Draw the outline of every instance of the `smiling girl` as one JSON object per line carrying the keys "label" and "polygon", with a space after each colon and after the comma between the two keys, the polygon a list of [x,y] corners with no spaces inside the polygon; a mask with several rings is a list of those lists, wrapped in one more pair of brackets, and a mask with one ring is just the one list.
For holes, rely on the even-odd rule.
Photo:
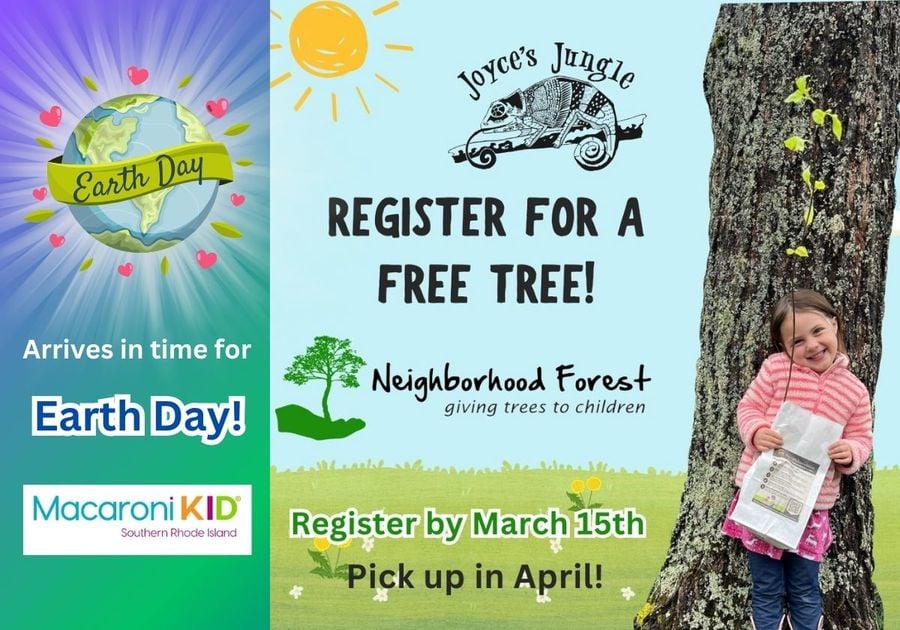
{"label": "smiling girl", "polygon": [[737,469],[736,484],[740,487],[746,472],[763,451],[783,447],[783,437],[771,427],[784,400],[800,405],[811,412],[843,425],[842,438],[828,446],[828,454],[832,462],[798,547],[790,550],[777,548],[730,519],[737,497],[732,502],[722,529],[726,535],[740,540],[747,551],[752,582],[751,597],[752,621],[756,630],[779,630],[785,621],[792,630],[815,630],[822,627],[822,605],[818,581],[819,565],[832,541],[828,510],[833,506],[839,493],[841,476],[855,473],[868,458],[872,447],[872,423],[870,399],[867,389],[848,369],[849,361],[845,354],[842,325],[836,311],[824,297],[815,291],[803,289],[783,297],[774,308],[770,328],[771,338],[776,352],[767,358],[737,407],[737,420],[740,436],[745,446]]}

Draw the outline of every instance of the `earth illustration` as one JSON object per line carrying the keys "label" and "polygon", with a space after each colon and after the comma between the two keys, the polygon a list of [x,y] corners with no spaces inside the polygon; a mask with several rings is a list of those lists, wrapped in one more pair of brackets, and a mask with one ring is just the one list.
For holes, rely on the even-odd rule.
{"label": "earth illustration", "polygon": [[[131,159],[189,143],[211,142],[212,138],[203,123],[187,108],[168,98],[145,94],[132,94],[111,99],[98,106],[80,121],[69,138],[63,154],[62,163],[78,165],[108,163]],[[109,247],[128,252],[153,252],[176,245],[195,231],[207,216],[216,198],[219,181],[205,178],[202,182],[189,182],[169,187],[128,200],[102,205],[71,205],[70,209],[78,222],[89,234]]]}

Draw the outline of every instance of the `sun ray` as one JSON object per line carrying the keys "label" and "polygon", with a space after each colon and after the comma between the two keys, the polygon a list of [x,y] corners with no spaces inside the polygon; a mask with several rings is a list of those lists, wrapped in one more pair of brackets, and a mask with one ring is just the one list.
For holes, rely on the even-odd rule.
{"label": "sun ray", "polygon": [[375,77],[389,88],[396,92],[400,92],[399,88],[384,77],[377,73],[375,73]]}
{"label": "sun ray", "polygon": [[382,14],[399,6],[399,1],[395,0],[394,1],[382,6],[374,9],[372,13],[374,17]]}
{"label": "sun ray", "polygon": [[270,82],[270,88],[273,88],[282,83],[288,80],[293,75],[289,72],[286,72]]}
{"label": "sun ray", "polygon": [[367,114],[370,114],[370,110],[362,91],[360,87],[356,86],[356,92],[364,109]]}
{"label": "sun ray", "polygon": [[303,105],[306,100],[312,92],[312,88],[308,85],[300,97],[296,102],[293,108],[296,113]]}
{"label": "sun ray", "polygon": [[282,16],[272,9],[270,9],[270,12],[272,16],[279,20],[283,19],[282,18]]}
{"label": "sun ray", "polygon": [[[286,43],[270,43],[270,50],[290,49],[293,58],[301,69],[314,77],[334,78],[360,69],[368,46],[366,28],[360,16],[348,8],[349,13],[343,11],[341,3],[325,0],[305,6],[294,16],[291,28],[290,46]],[[341,42],[351,46],[353,50],[363,50],[362,58],[352,60],[359,63],[324,63],[316,54],[327,52],[330,56],[325,61],[330,62],[338,59],[346,51],[339,46],[331,50],[333,42],[326,38],[317,43],[316,37],[333,29],[340,31]],[[299,93],[293,106],[295,112],[301,111],[315,87],[314,80]],[[378,16],[400,7],[400,0],[381,0],[382,4],[370,12],[374,16]],[[394,40],[383,44],[386,50],[409,53],[415,50],[413,45]],[[360,82],[354,86],[359,103],[367,115],[373,113]],[[334,123],[339,122],[338,90],[323,92],[331,95],[331,118]],[[374,77],[392,91],[400,93],[400,86],[375,71]],[[271,80],[269,87],[273,88],[293,77],[292,71],[286,71]],[[301,40],[307,48],[298,48],[294,45]],[[272,16],[280,20],[282,16],[271,9]],[[309,11],[318,6],[322,11]]]}

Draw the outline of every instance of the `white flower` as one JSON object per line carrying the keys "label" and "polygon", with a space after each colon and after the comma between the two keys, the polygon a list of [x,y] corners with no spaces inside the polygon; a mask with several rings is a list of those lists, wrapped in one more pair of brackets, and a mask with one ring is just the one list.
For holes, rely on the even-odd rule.
{"label": "white flower", "polygon": [[550,548],[553,553],[557,554],[563,549],[561,543],[561,537],[550,539]]}
{"label": "white flower", "polygon": [[630,601],[635,595],[635,593],[630,586],[619,589],[623,598]]}
{"label": "white flower", "polygon": [[373,597],[373,601],[380,602],[384,602],[388,601],[388,589],[384,588],[378,588],[376,591],[376,595]]}
{"label": "white flower", "polygon": [[538,593],[536,597],[536,602],[540,604],[550,603],[552,601],[547,593],[548,591],[543,592],[545,593]]}
{"label": "white flower", "polygon": [[289,592],[288,594],[296,600],[301,596],[303,591],[303,587],[295,584]]}
{"label": "white flower", "polygon": [[373,536],[363,536],[362,546],[363,550],[368,553],[373,549],[375,540]]}

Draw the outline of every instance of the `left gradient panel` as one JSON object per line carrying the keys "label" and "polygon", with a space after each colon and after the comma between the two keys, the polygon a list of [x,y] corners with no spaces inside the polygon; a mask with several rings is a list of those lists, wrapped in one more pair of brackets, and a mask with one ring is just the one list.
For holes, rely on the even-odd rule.
{"label": "left gradient panel", "polygon": [[5,628],[261,628],[269,624],[269,200],[268,5],[259,2],[107,1],[2,0],[4,28],[0,34],[0,311],[0,402],[2,500],[8,508],[2,527]]}

